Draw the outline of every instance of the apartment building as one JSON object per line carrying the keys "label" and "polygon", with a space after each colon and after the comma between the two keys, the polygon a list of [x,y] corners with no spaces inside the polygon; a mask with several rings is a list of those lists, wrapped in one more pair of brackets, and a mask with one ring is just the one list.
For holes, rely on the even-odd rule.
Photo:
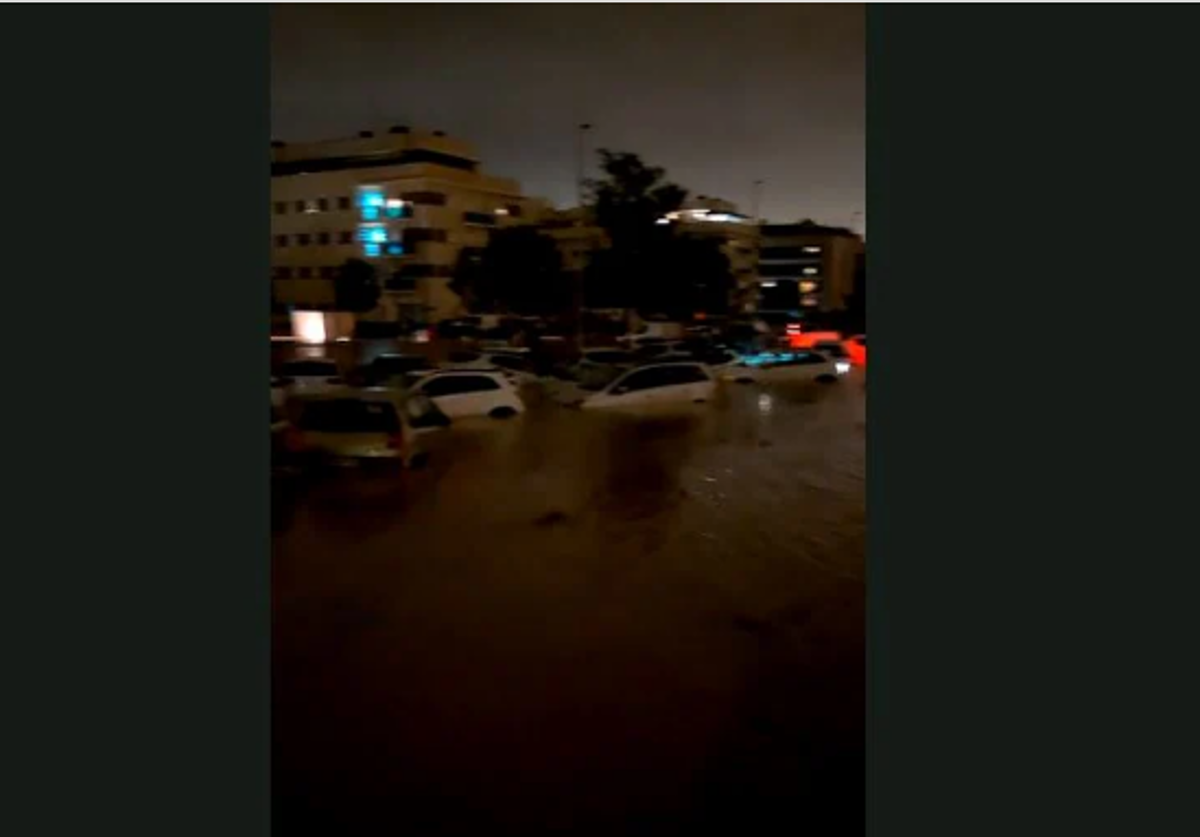
{"label": "apartment building", "polygon": [[824,312],[845,310],[855,288],[856,269],[864,249],[864,240],[850,229],[820,225],[808,219],[794,224],[763,224],[760,229],[760,245],[758,255],[759,309],[764,311],[807,310]]}
{"label": "apartment building", "polygon": [[461,313],[461,299],[448,287],[461,249],[485,246],[492,228],[535,221],[547,210],[544,202],[523,196],[517,181],[485,174],[471,145],[437,131],[427,132],[396,126],[382,131],[362,131],[356,137],[309,143],[272,143],[272,301],[280,308],[332,309],[335,304],[334,280],[340,267],[348,258],[360,258],[374,265],[381,284],[381,304],[369,317],[391,321],[402,317],[437,320]]}
{"label": "apartment building", "polygon": [[677,234],[716,239],[720,242],[721,249],[728,259],[736,283],[735,298],[731,301],[736,310],[751,311],[757,306],[758,297],[759,228],[750,217],[739,212],[734,203],[708,196],[700,195],[685,202],[679,210],[667,214],[658,223],[673,225]]}

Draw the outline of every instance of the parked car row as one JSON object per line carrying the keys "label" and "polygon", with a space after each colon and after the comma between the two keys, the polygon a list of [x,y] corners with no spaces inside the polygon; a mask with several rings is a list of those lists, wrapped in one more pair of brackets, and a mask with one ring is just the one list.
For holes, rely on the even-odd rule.
{"label": "parked car row", "polygon": [[334,361],[322,358],[285,362],[272,382],[272,435],[276,455],[299,460],[376,461],[413,465],[427,457],[423,436],[467,417],[512,418],[527,410],[519,388],[540,385],[554,402],[585,409],[636,408],[676,404],[703,404],[714,399],[718,381],[767,384],[797,382],[833,383],[850,370],[849,354],[840,344],[795,351],[742,354],[721,345],[687,345],[685,341],[672,341],[660,351],[585,348],[576,362],[540,374],[529,351],[491,346],[485,351],[453,352],[445,363],[436,364],[419,355],[383,354],[345,378]]}

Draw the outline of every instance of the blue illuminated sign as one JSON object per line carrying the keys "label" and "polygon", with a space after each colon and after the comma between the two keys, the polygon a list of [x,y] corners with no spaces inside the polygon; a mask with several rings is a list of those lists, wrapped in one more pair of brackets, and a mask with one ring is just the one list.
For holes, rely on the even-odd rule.
{"label": "blue illuminated sign", "polygon": [[379,257],[381,254],[381,246],[376,243],[366,243],[363,247],[364,255],[368,257]]}

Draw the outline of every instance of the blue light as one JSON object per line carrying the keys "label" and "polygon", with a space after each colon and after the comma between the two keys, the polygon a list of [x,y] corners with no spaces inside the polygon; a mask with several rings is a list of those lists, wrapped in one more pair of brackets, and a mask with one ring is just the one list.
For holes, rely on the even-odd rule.
{"label": "blue light", "polygon": [[379,220],[380,214],[378,207],[368,207],[364,206],[361,210],[361,216],[363,220],[372,221]]}
{"label": "blue light", "polygon": [[379,257],[381,254],[381,248],[379,244],[375,243],[366,243],[363,247],[364,255],[368,257]]}
{"label": "blue light", "polygon": [[403,255],[404,251],[402,245],[395,243],[389,243],[386,248],[386,254],[390,256],[396,256]]}
{"label": "blue light", "polygon": [[359,206],[363,208],[379,208],[384,206],[385,199],[382,191],[377,189],[367,189],[365,188],[359,191]]}
{"label": "blue light", "polygon": [[387,230],[382,224],[365,224],[359,226],[358,239],[362,242],[366,242],[380,244],[386,243],[387,239]]}

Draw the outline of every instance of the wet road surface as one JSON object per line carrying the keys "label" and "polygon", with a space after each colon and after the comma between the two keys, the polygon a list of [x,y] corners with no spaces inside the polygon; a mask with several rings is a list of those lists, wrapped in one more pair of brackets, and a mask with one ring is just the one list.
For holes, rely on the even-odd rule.
{"label": "wet road surface", "polygon": [[675,834],[717,825],[745,833],[806,830],[821,834],[863,833],[865,392],[856,374],[835,385],[769,390],[731,384],[714,405],[690,405],[679,415],[638,416],[561,409],[530,396],[531,412],[514,420],[463,422],[438,437],[428,470],[398,475],[344,473],[318,479],[279,481],[274,487],[274,782],[278,834]]}

